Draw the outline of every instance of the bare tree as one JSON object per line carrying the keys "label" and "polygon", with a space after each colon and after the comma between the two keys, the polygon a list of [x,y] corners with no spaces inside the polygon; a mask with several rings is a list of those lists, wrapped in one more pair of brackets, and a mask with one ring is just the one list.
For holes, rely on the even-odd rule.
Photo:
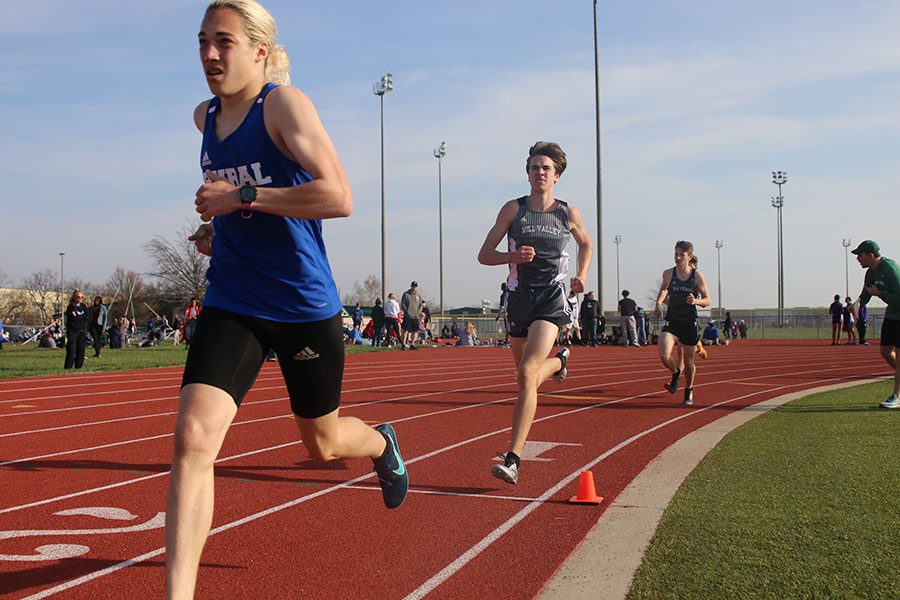
{"label": "bare tree", "polygon": [[118,314],[138,317],[137,312],[145,312],[141,303],[147,292],[148,285],[139,273],[128,270],[121,266],[117,266],[104,287],[107,294],[110,308]]}
{"label": "bare tree", "polygon": [[48,268],[41,271],[33,272],[23,280],[22,285],[27,301],[27,315],[41,323],[50,323],[53,312],[61,312],[66,307],[59,304],[67,302],[67,298],[59,298],[58,283],[59,285],[58,274],[52,269]]}
{"label": "bare tree", "polygon": [[157,235],[143,246],[146,253],[153,261],[154,265],[149,274],[159,280],[166,295],[181,298],[194,296],[201,300],[205,294],[207,283],[205,275],[210,259],[197,251],[193,243],[187,239],[196,229],[196,224],[187,223],[178,231],[174,242]]}
{"label": "bare tree", "polygon": [[11,282],[9,277],[7,273],[0,269],[0,288],[5,288],[9,286]]}
{"label": "bare tree", "polygon": [[374,304],[375,299],[381,297],[381,279],[374,275],[369,275],[363,282],[358,281],[354,282],[354,288],[352,293],[344,294],[342,300],[343,304],[352,305],[358,302],[365,307]]}

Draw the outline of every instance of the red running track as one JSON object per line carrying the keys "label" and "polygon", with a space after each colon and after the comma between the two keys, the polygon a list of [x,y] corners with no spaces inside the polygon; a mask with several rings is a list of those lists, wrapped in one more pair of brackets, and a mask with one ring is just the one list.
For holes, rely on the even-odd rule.
{"label": "red running track", "polygon": [[[342,411],[372,424],[390,420],[395,426],[411,478],[411,494],[401,509],[386,510],[367,459],[324,464],[308,461],[300,445],[277,365],[267,364],[241,408],[217,462],[215,522],[202,559],[197,598],[533,598],[593,526],[608,505],[654,457],[678,439],[728,413],[786,393],[886,374],[876,348],[831,347],[818,342],[747,341],[710,349],[710,359],[699,363],[693,408],[661,389],[666,378],[655,348],[574,348],[564,384],[545,383],[524,457],[519,484],[512,487],[489,476],[493,456],[507,447],[515,391],[514,372],[509,350],[495,348],[441,349],[348,356]],[[164,596],[163,515],[181,368],[168,368],[134,372],[82,374],[0,381],[0,598],[128,598]],[[592,469],[604,502],[600,507],[568,504],[582,471]]]}

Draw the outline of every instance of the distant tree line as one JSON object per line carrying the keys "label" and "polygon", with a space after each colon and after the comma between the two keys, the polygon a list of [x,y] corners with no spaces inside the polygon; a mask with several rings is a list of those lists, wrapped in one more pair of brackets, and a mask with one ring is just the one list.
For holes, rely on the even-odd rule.
{"label": "distant tree line", "polygon": [[180,313],[191,297],[196,297],[202,302],[206,289],[205,273],[210,259],[198,252],[187,238],[196,228],[196,224],[187,223],[174,235],[174,241],[158,235],[143,245],[144,252],[151,259],[152,267],[147,273],[139,273],[118,265],[104,283],[88,282],[77,276],[65,276],[61,295],[59,272],[51,268],[33,272],[16,285],[5,272],[0,271],[0,288],[6,288],[0,296],[0,320],[7,325],[37,325],[48,324],[57,318],[68,302],[72,290],[78,288],[84,293],[88,304],[93,303],[93,298],[99,295],[110,308],[110,318],[125,316],[135,319],[138,324],[143,324],[155,314],[172,318]]}

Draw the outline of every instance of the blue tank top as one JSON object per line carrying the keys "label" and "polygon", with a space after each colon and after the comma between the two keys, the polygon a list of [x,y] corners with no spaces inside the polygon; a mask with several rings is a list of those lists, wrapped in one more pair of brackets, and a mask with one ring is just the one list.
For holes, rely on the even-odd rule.
{"label": "blue tank top", "polygon": [[[241,209],[214,219],[213,256],[206,274],[209,282],[203,304],[240,314],[281,322],[314,322],[330,318],[339,312],[341,306],[323,241],[321,220],[306,220],[253,211],[251,218],[243,218]],[[263,110],[266,96],[276,85],[267,83],[239,127],[222,141],[215,135],[215,118],[220,106],[220,98],[214,97],[209,103],[204,127],[200,169],[217,172],[236,186],[248,184],[258,187],[290,187],[303,184],[313,179],[300,164],[286,157],[271,139],[265,127]]]}

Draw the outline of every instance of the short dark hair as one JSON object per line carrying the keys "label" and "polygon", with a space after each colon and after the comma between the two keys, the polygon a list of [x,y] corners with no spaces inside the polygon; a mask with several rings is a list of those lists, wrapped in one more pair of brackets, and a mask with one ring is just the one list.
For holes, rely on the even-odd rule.
{"label": "short dark hair", "polygon": [[539,155],[548,157],[554,164],[557,175],[562,175],[567,166],[567,158],[565,153],[558,144],[554,142],[538,141],[529,149],[528,157],[526,161],[526,173],[530,167],[531,158]]}
{"label": "short dark hair", "polygon": [[675,247],[677,249],[679,249],[686,253],[693,255],[693,251],[694,247],[692,243],[688,241],[684,240],[680,240],[676,242]]}
{"label": "short dark hair", "polygon": [[630,293],[629,290],[623,290],[622,292],[622,296],[624,297],[628,297]]}

